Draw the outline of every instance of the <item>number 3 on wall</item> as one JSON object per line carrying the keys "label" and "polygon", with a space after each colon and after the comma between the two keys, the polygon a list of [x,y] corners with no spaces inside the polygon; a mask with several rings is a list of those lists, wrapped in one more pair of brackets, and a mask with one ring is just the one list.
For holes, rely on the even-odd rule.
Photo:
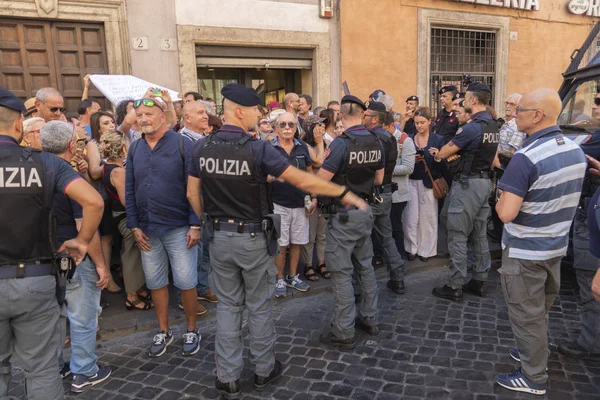
{"label": "number 3 on wall", "polygon": [[161,50],[164,51],[175,51],[177,50],[176,39],[172,38],[165,38],[161,39]]}

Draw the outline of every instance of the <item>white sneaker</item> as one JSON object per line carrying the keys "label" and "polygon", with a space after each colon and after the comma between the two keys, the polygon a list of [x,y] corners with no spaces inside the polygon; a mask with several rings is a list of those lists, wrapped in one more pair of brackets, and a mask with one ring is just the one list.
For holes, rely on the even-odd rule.
{"label": "white sneaker", "polygon": [[287,291],[285,279],[281,278],[277,278],[276,286],[275,291],[275,297],[286,297]]}

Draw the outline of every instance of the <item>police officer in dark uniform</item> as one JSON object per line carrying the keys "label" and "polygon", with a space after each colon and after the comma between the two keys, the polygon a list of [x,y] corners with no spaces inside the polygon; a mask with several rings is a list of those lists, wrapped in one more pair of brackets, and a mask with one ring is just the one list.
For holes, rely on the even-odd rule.
{"label": "police officer in dark uniform", "polygon": [[459,124],[453,110],[453,98],[458,92],[457,86],[452,85],[441,87],[438,93],[440,96],[440,104],[442,108],[439,112],[437,117],[432,127],[433,133],[434,133],[443,137],[446,144],[454,137],[459,127]]}
{"label": "police officer in dark uniform", "polygon": [[[335,308],[330,330],[320,335],[321,342],[341,348],[350,349],[355,347],[355,326],[372,335],[377,335],[379,331],[377,323],[377,288],[375,274],[371,262],[373,255],[371,240],[371,233],[374,219],[372,210],[344,209],[338,206],[337,201],[323,200],[322,213],[328,217],[325,260],[331,273],[334,290]],[[320,178],[344,185],[368,202],[372,202],[374,185],[382,185],[384,177],[384,166],[383,149],[377,136],[364,128],[362,118],[366,108],[363,102],[355,96],[347,95],[342,98],[340,117],[345,129],[344,133],[331,143],[328,154],[318,174]],[[362,297],[358,305],[359,312],[357,317],[352,279],[355,273]]]}
{"label": "police officer in dark uniform", "polygon": [[405,294],[404,279],[405,263],[396,246],[392,234],[392,229],[390,215],[392,203],[392,194],[399,186],[391,181],[398,157],[397,140],[381,126],[387,113],[385,105],[380,102],[369,102],[363,117],[363,125],[378,137],[383,147],[383,159],[385,163],[385,170],[382,185],[376,186],[374,200],[371,204],[374,220],[372,235],[373,243],[379,243],[390,272],[390,279],[387,283],[387,287],[398,294]]}
{"label": "police officer in dark uniform", "polygon": [[[573,229],[573,237],[574,267],[578,283],[582,309],[580,334],[577,340],[558,343],[558,351],[563,354],[574,358],[595,359],[600,358],[600,338],[598,334],[600,330],[600,303],[596,302],[591,291],[591,283],[600,264],[600,260],[590,250],[591,246],[589,224],[596,224],[596,218],[588,219],[588,215],[598,212],[598,202],[593,201],[594,195],[600,187],[600,177],[590,172],[589,167],[585,175],[579,207],[576,214]],[[598,130],[581,141],[580,146],[585,154],[595,159],[600,159],[600,130]]]}
{"label": "police officer in dark uniform", "polygon": [[58,251],[71,254],[77,263],[86,255],[88,245],[96,232],[101,219],[104,204],[100,195],[66,163],[54,155],[19,146],[23,134],[22,125],[25,109],[23,101],[4,88],[0,87],[0,207],[3,211],[0,216],[0,308],[0,398],[7,398],[9,383],[11,379],[11,356],[16,353],[25,372],[26,382],[26,392],[29,399],[51,400],[63,398],[63,389],[59,372],[57,352],[61,345],[59,323],[60,311],[57,296],[55,252],[51,230],[51,218],[52,200],[55,193],[64,193],[83,207],[82,227],[76,238],[65,242]]}
{"label": "police officer in dark uniform", "polygon": [[[457,154],[461,157],[447,163],[453,176],[453,181],[450,193],[444,204],[441,218],[446,221],[449,253],[451,262],[450,266],[451,278],[447,285],[432,289],[435,296],[460,302],[464,290],[483,297],[487,295],[486,281],[491,262],[486,234],[487,230],[487,221],[490,209],[488,200],[491,192],[491,183],[489,175],[499,139],[499,131],[496,123],[486,108],[491,99],[492,92],[484,83],[476,82],[469,85],[464,102],[473,112],[470,122],[458,130],[454,138],[441,149],[430,148],[431,154],[438,159],[447,159]],[[471,279],[465,286],[464,282],[467,277],[467,242],[472,242],[474,253],[474,270]]]}
{"label": "police officer in dark uniform", "polygon": [[419,98],[415,95],[414,95],[407,98],[406,103],[406,112],[403,119],[404,124],[405,125],[401,126],[403,132],[407,134],[412,138],[416,133],[417,135],[417,130],[414,121],[414,112],[418,109],[419,105]]}
{"label": "police officer in dark uniform", "polygon": [[222,89],[225,124],[215,133],[196,142],[189,171],[188,198],[196,214],[202,215],[209,242],[211,258],[210,286],[219,300],[217,307],[217,329],[215,350],[217,363],[217,378],[215,384],[218,392],[227,398],[241,398],[240,377],[243,367],[242,313],[247,307],[250,350],[250,358],[255,367],[254,388],[261,391],[282,375],[283,365],[274,356],[275,335],[271,301],[274,293],[276,269],[272,256],[280,249],[277,242],[278,216],[272,214],[272,206],[267,195],[267,175],[281,179],[307,192],[340,198],[342,203],[367,210],[368,204],[345,188],[319,179],[313,175],[294,168],[269,142],[253,139],[247,132],[258,124],[260,98],[254,89],[235,83],[226,86]]}

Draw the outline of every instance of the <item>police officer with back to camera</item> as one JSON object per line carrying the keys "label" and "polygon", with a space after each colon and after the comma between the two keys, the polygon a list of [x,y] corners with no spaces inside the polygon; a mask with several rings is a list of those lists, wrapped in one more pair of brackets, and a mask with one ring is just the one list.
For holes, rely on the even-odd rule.
{"label": "police officer with back to camera", "polygon": [[[441,149],[430,148],[430,152],[437,160],[452,158],[448,165],[454,179],[448,198],[445,202],[441,217],[446,221],[451,275],[450,281],[445,286],[433,288],[433,296],[460,302],[463,296],[463,290],[483,297],[487,295],[486,281],[491,262],[487,239],[487,221],[490,210],[489,201],[491,186],[489,175],[499,139],[499,128],[486,108],[490,101],[492,94],[490,89],[484,83],[474,82],[467,89],[464,105],[472,110],[471,122],[459,129],[453,139]],[[468,272],[467,259],[467,242],[472,242],[474,251],[474,262],[472,277],[468,283],[464,284]],[[457,154],[461,156],[455,160],[453,156]]]}
{"label": "police officer with back to camera", "polygon": [[397,184],[392,182],[392,177],[398,157],[397,140],[382,127],[382,122],[386,115],[386,106],[380,102],[369,102],[363,117],[364,126],[378,137],[383,147],[382,157],[385,163],[384,175],[382,184],[374,187],[374,200],[371,204],[374,220],[372,235],[381,247],[390,273],[390,279],[387,283],[387,287],[397,294],[405,294],[404,279],[405,262],[397,249],[393,236],[390,216],[392,201],[392,193],[399,188]]}
{"label": "police officer with back to camera", "polygon": [[440,96],[440,104],[442,108],[439,112],[437,117],[432,126],[433,132],[434,133],[443,137],[446,144],[454,137],[459,127],[459,124],[453,109],[453,100],[458,91],[457,87],[453,85],[441,87],[438,93]]}
{"label": "police officer with back to camera", "polygon": [[[343,209],[336,199],[322,199],[321,211],[328,219],[326,237],[325,260],[332,277],[335,306],[331,329],[320,335],[320,342],[344,349],[355,348],[355,326],[372,335],[377,335],[379,331],[377,323],[377,288],[374,270],[371,263],[373,255],[371,236],[374,218],[372,210]],[[366,108],[363,102],[355,96],[347,95],[342,98],[340,117],[346,131],[330,144],[327,156],[319,172],[317,177],[345,186],[371,204],[373,198],[373,185],[383,185],[384,167],[383,149],[377,135],[370,132],[362,125],[363,114]],[[352,278],[355,272],[362,296],[359,303],[357,316]]]}
{"label": "police officer with back to camera", "polygon": [[270,143],[252,138],[247,132],[256,125],[261,114],[258,108],[260,99],[255,90],[233,82],[222,89],[225,124],[215,133],[195,143],[188,181],[188,198],[196,214],[201,216],[210,241],[211,266],[210,285],[218,299],[215,355],[217,362],[217,377],[215,384],[217,391],[228,399],[241,398],[240,377],[243,367],[242,312],[247,307],[251,362],[255,365],[254,388],[261,391],[281,376],[284,367],[274,356],[275,335],[271,303],[274,292],[276,269],[273,258],[279,248],[277,240],[280,221],[279,216],[272,214],[272,207],[267,194],[267,175],[281,179],[307,192],[338,198],[345,204],[367,210],[368,206],[366,202],[342,186],[336,185],[293,167]]}
{"label": "police officer with back to camera", "polygon": [[65,242],[58,252],[68,253],[78,262],[82,260],[101,220],[103,209],[103,201],[100,195],[66,163],[54,155],[19,146],[23,134],[22,125],[23,120],[22,113],[26,112],[23,101],[4,88],[0,87],[0,207],[3,211],[0,215],[0,317],[0,398],[8,397],[8,385],[11,379],[11,358],[13,354],[17,355],[26,377],[26,392],[29,399],[63,399],[63,390],[59,370],[57,352],[60,344],[59,323],[60,310],[57,298],[57,266],[53,246],[51,212],[54,193],[62,192],[83,206],[84,219],[79,235],[74,239]]}

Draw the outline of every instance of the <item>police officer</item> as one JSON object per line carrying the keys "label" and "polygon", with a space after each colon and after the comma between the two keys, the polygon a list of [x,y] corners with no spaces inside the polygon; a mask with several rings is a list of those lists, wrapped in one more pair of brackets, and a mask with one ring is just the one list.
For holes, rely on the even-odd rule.
{"label": "police officer", "polygon": [[[459,129],[453,139],[441,149],[430,148],[430,153],[437,159],[451,159],[448,165],[454,179],[448,198],[445,202],[441,217],[446,221],[448,237],[448,247],[451,262],[450,266],[451,278],[446,286],[433,288],[433,295],[443,298],[458,301],[462,300],[464,290],[483,297],[487,295],[486,281],[491,262],[486,234],[487,221],[490,210],[488,201],[491,191],[490,171],[498,143],[499,131],[496,123],[486,108],[491,99],[492,92],[484,83],[476,82],[469,85],[464,102],[466,106],[472,110],[471,122]],[[467,275],[467,241],[472,242],[474,251],[474,268],[472,279],[464,286],[464,282]],[[453,156],[457,154],[461,156],[455,160]]]}
{"label": "police officer", "polygon": [[375,187],[374,203],[370,203],[374,218],[374,222],[372,235],[375,243],[379,243],[390,272],[390,279],[387,283],[387,287],[398,294],[405,294],[404,279],[405,262],[398,251],[392,236],[392,229],[390,216],[392,201],[392,194],[399,186],[391,181],[398,156],[397,140],[381,126],[386,114],[386,106],[380,102],[369,102],[366,111],[363,116],[363,126],[378,136],[383,148],[382,157],[385,163],[385,170],[382,185]]}
{"label": "police officer", "polygon": [[188,198],[196,214],[206,213],[203,218],[210,240],[211,268],[210,285],[219,300],[217,307],[217,329],[215,350],[217,363],[217,377],[215,385],[219,393],[227,398],[241,398],[240,377],[243,367],[242,312],[247,308],[251,360],[255,366],[254,388],[261,391],[282,375],[283,365],[274,356],[275,337],[271,300],[274,294],[276,269],[272,256],[277,253],[277,216],[271,214],[272,206],[268,200],[266,185],[268,175],[281,179],[307,192],[340,198],[344,204],[366,210],[369,205],[346,188],[322,180],[313,175],[294,168],[269,142],[253,139],[247,132],[256,125],[261,114],[258,108],[261,99],[253,89],[240,84],[229,84],[222,89],[225,124],[215,133],[206,138],[202,138],[195,144],[188,183]]}
{"label": "police officer", "polygon": [[416,133],[417,135],[417,130],[414,121],[414,112],[418,109],[419,105],[419,99],[416,95],[412,95],[406,99],[406,106],[405,113],[402,120],[401,125],[401,129],[412,138]]}
{"label": "police officer", "polygon": [[[580,204],[575,217],[573,231],[574,266],[578,284],[582,310],[581,321],[581,328],[579,336],[576,341],[566,341],[558,344],[558,351],[563,354],[575,358],[596,359],[600,357],[600,320],[600,303],[596,302],[591,291],[591,283],[600,264],[600,260],[589,250],[592,246],[590,242],[590,230],[587,225],[597,225],[596,218],[587,219],[587,215],[597,215],[599,204],[596,197],[596,203],[593,199],[594,195],[600,186],[600,177],[592,173],[588,167],[584,180],[582,192],[580,199]],[[582,140],[580,146],[585,154],[596,159],[600,159],[600,129]],[[599,120],[599,116],[594,115]],[[600,98],[600,94],[596,97]]]}
{"label": "police officer", "polygon": [[51,236],[51,213],[53,194],[64,193],[83,207],[84,218],[78,236],[65,242],[58,251],[70,253],[78,263],[82,260],[101,220],[104,204],[100,195],[66,163],[54,155],[19,146],[23,134],[22,125],[25,109],[23,101],[4,88],[0,87],[0,207],[3,211],[0,216],[0,311],[0,398],[6,398],[11,377],[10,359],[15,353],[25,372],[28,399],[63,399],[63,389],[59,372],[57,351],[60,346],[59,321],[60,311],[56,296],[56,280],[55,251]]}
{"label": "police officer", "polygon": [[440,96],[440,104],[442,108],[439,112],[437,117],[432,127],[434,133],[443,137],[446,144],[454,137],[459,127],[459,124],[453,110],[453,100],[458,91],[457,87],[453,85],[441,87],[438,93]]}
{"label": "police officer", "polygon": [[[372,210],[342,209],[334,199],[322,209],[323,214],[328,215],[327,238],[325,252],[325,260],[331,273],[334,290],[335,308],[330,330],[319,335],[321,342],[341,348],[350,349],[355,347],[355,326],[372,335],[377,335],[379,331],[377,324],[377,288],[374,270],[371,263],[373,252],[370,238],[374,219]],[[366,108],[362,101],[355,96],[347,95],[342,98],[340,117],[345,129],[344,133],[331,143],[328,154],[318,174],[320,178],[344,185],[367,201],[372,202],[373,185],[382,185],[384,176],[384,165],[383,150],[377,136],[364,128],[362,118]],[[358,306],[359,314],[355,322],[356,310],[352,279],[355,272],[362,296]]]}

